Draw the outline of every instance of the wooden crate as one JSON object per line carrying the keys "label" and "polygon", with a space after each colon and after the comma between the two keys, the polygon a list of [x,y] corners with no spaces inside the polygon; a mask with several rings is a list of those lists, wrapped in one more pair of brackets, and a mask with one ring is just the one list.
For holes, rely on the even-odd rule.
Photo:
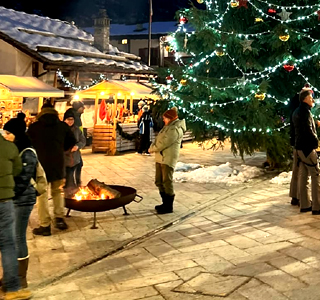
{"label": "wooden crate", "polygon": [[116,151],[115,141],[114,126],[112,125],[95,125],[93,132],[92,139],[92,152],[106,152],[109,154],[114,155]]}

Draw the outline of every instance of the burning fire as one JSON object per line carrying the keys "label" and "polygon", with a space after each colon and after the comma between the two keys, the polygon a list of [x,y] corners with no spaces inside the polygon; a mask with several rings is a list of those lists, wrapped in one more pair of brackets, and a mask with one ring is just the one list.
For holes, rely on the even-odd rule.
{"label": "burning fire", "polygon": [[100,195],[98,194],[93,193],[86,185],[85,187],[81,187],[77,193],[72,197],[78,201],[85,200],[103,200],[108,198],[103,194]]}

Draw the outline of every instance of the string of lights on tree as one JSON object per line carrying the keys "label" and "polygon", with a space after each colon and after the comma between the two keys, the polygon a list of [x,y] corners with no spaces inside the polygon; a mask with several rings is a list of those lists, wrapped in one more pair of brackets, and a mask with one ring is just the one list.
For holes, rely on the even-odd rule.
{"label": "string of lights on tree", "polygon": [[[216,49],[195,62],[186,67],[182,79],[175,79],[171,73],[167,77],[168,88],[162,88],[158,86],[158,90],[163,97],[171,100],[172,104],[177,106],[197,121],[202,121],[208,125],[217,127],[217,123],[206,120],[181,105],[184,101],[175,95],[184,86],[190,82],[196,82],[204,85],[209,89],[225,90],[228,89],[238,89],[242,86],[248,83],[252,84],[261,80],[268,79],[276,72],[283,68],[288,72],[296,71],[309,85],[314,92],[319,92],[319,89],[310,83],[308,77],[301,72],[300,67],[303,64],[319,56],[319,52],[299,58],[295,58],[290,54],[287,58],[273,66],[267,67],[260,71],[244,71],[236,62],[236,58],[231,56],[228,52],[225,45],[216,44]],[[203,27],[213,30],[215,33],[235,36],[242,40],[243,52],[247,50],[252,51],[252,44],[255,41],[248,38],[259,38],[265,35],[273,35],[276,33],[270,30],[257,33],[242,33],[228,32],[221,29],[225,15],[233,8],[243,7],[247,9],[249,4],[255,9],[258,15],[254,22],[264,22],[264,18],[269,18],[282,24],[290,24],[307,20],[316,17],[320,20],[320,4],[312,5],[279,5],[262,0],[257,0],[261,3],[268,5],[269,9],[266,13],[251,0],[232,0],[227,2],[227,6],[224,12],[220,14],[218,18],[206,23]],[[207,80],[197,80],[192,73],[195,69],[211,63],[214,59],[218,59],[223,56],[228,57],[232,62],[234,67],[241,73],[241,77],[233,83],[225,86],[208,84]],[[177,30],[168,40],[167,50],[175,55],[176,62],[182,65],[185,65],[180,52],[178,51],[176,42],[178,33],[185,33],[185,46],[190,38],[198,32],[187,32],[185,26],[188,22],[187,17],[181,15],[180,19],[180,23]],[[286,106],[289,102],[290,98],[280,99],[270,93],[261,93],[259,90],[259,85],[256,85],[256,91],[251,90],[251,94],[243,97],[237,97],[226,102],[221,102],[209,103],[210,107],[217,106],[221,107],[243,101],[251,101],[253,94],[256,99],[263,100],[266,98],[272,99],[277,103],[282,103]],[[308,34],[311,27],[303,30],[287,29],[279,36],[279,40],[285,43],[290,39],[290,34],[296,34],[300,37],[307,38],[316,43],[320,41]],[[298,10],[309,9],[313,11],[305,15],[294,18],[290,18],[294,10]],[[208,105],[211,95],[208,100],[190,103],[191,109]],[[211,10],[212,5],[212,1],[205,1],[208,10]],[[219,126],[227,131],[232,129],[224,125],[218,124]],[[273,130],[280,130],[286,127],[287,124]],[[222,83],[226,78],[222,77],[220,79]],[[197,0],[198,3],[203,3],[203,0]],[[214,7],[218,8],[218,3],[215,3]],[[195,53],[191,53],[192,57],[196,57]],[[175,89],[170,86],[174,83]],[[210,71],[208,67],[207,71],[208,75]],[[268,128],[268,132],[274,131]],[[242,129],[237,129],[238,133]]]}

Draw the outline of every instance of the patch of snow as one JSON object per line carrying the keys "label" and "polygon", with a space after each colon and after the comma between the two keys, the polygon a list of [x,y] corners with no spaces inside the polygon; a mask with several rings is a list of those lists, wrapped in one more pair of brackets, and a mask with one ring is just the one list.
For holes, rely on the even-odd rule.
{"label": "patch of snow", "polygon": [[199,164],[194,164],[190,163],[188,164],[180,162],[178,162],[175,168],[175,172],[186,172],[200,168],[201,168],[201,165]]}
{"label": "patch of snow", "polygon": [[286,184],[290,184],[292,176],[292,171],[288,172],[283,172],[281,173],[277,176],[271,179],[270,182],[274,184],[282,185]]}
{"label": "patch of snow", "polygon": [[199,168],[195,170],[188,172],[174,172],[174,180],[177,182],[183,182],[206,183],[219,183],[238,184],[246,182],[263,174],[264,174],[263,170],[256,167],[249,166],[245,165],[237,166],[233,166],[228,162],[218,166],[214,166]]}

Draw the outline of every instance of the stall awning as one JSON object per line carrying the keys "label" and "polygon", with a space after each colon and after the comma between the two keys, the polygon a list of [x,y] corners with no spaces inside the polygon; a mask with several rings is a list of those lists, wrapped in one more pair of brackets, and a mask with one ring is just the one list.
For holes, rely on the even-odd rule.
{"label": "stall awning", "polygon": [[9,75],[0,75],[0,90],[7,90],[8,93],[10,93],[10,96],[17,97],[55,97],[57,98],[64,97],[64,91],[58,89],[51,86],[36,78],[32,77],[28,77]]}
{"label": "stall awning", "polygon": [[134,81],[130,81],[110,80],[107,81],[105,80],[85,90],[80,91],[75,94],[82,98],[96,98],[96,96],[103,98],[111,96],[116,95],[118,99],[122,99],[125,95],[128,98],[132,97],[137,99],[140,98],[146,98],[159,99],[159,96],[152,94],[152,89],[147,87],[144,85]]}

